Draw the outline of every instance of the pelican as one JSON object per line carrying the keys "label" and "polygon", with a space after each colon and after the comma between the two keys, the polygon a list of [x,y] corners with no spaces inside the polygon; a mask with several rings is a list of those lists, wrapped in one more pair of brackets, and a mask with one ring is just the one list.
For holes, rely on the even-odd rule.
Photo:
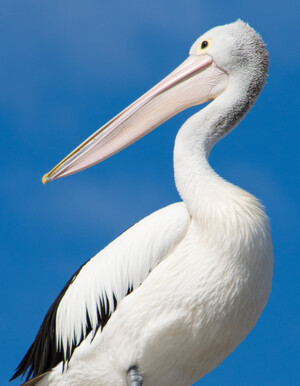
{"label": "pelican", "polygon": [[45,183],[77,172],[106,159],[140,138],[179,112],[191,106],[211,101],[207,106],[186,121],[176,136],[174,152],[175,183],[182,200],[155,212],[134,225],[81,267],[71,278],[50,308],[33,343],[12,378],[27,375],[27,385],[48,385],[175,386],[190,385],[218,366],[238,345],[254,327],[266,304],[271,290],[273,263],[272,242],[267,218],[257,198],[221,178],[209,165],[208,156],[215,143],[233,129],[253,105],[264,85],[268,68],[268,55],[261,37],[247,24],[239,20],[233,23],[211,29],[195,41],[187,59],[164,79],[92,135],[42,178]]}

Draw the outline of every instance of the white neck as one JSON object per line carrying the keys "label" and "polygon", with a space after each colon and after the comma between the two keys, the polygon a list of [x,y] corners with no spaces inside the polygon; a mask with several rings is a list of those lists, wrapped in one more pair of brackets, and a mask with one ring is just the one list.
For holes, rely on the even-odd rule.
{"label": "white neck", "polygon": [[210,166],[208,162],[208,157],[211,150],[215,143],[231,130],[245,114],[250,107],[248,102],[246,93],[239,92],[233,83],[227,90],[202,110],[187,120],[180,130],[175,141],[174,156],[174,168],[176,185],[180,195],[193,218],[199,223],[215,217],[212,212],[220,213],[227,208],[234,209],[230,208],[230,204],[235,205],[241,199],[241,205],[247,205],[247,201],[253,201],[254,197],[222,179]]}

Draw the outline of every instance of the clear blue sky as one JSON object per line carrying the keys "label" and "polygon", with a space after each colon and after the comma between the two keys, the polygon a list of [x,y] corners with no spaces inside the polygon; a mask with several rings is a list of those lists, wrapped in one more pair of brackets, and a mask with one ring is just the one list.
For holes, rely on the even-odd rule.
{"label": "clear blue sky", "polygon": [[275,266],[273,288],[269,303],[255,328],[240,346],[215,370],[200,381],[198,385],[261,385],[299,385],[299,275],[300,265],[298,247],[299,239],[299,179],[299,114],[296,109],[299,105],[299,1],[219,1],[213,0],[161,1],[128,0],[110,2],[97,0],[2,0],[0,16],[0,110],[1,130],[0,246],[1,254],[0,289],[1,298],[0,333],[0,384],[4,386],[33,340],[47,310],[65,283],[77,268],[133,223],[161,207],[179,200],[173,181],[172,153],[175,133],[194,109],[182,113],[134,145],[105,162],[77,175],[43,186],[41,176],[85,138],[173,69],[186,57],[193,41],[209,28],[241,18],[260,32],[267,44],[270,55],[270,68],[268,82],[256,105],[236,130],[217,145],[211,156],[211,165],[225,178],[249,191],[261,199],[270,218],[275,252]]}

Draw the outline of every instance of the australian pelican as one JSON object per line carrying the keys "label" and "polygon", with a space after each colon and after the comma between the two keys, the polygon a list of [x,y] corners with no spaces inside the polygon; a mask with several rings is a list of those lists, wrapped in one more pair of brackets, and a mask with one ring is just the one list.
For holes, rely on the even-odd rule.
{"label": "australian pelican", "polygon": [[21,362],[13,378],[27,374],[28,384],[61,386],[72,385],[110,385],[179,386],[191,384],[212,370],[229,355],[253,328],[266,304],[271,288],[273,264],[272,244],[267,217],[255,197],[221,178],[209,165],[208,156],[215,143],[234,128],[252,106],[264,85],[268,67],[268,56],[262,39],[250,26],[239,20],[233,23],[211,29],[192,44],[189,57],[167,77],[101,128],[78,147],[43,178],[45,182],[69,175],[102,161],[140,138],[183,109],[212,100],[210,104],[187,120],[177,135],[174,152],[174,165],[176,186],[183,201],[163,208],[137,223],[81,267],[72,277],[48,311],[34,342]]}

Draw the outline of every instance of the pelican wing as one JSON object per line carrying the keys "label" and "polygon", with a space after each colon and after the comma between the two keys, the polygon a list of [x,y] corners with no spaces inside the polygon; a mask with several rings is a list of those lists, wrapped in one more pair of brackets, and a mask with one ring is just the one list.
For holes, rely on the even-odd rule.
{"label": "pelican wing", "polygon": [[67,364],[74,351],[88,335],[92,342],[96,334],[101,332],[119,303],[129,294],[140,285],[154,268],[173,251],[186,234],[190,221],[190,216],[184,203],[176,203],[160,210],[143,219],[125,232],[80,268],[69,281],[48,311],[34,342],[21,362],[13,378],[23,375],[28,371],[27,379],[37,376],[49,370],[62,361]]}
{"label": "pelican wing", "polygon": [[20,385],[23,386],[34,386],[38,384],[38,382],[48,374],[50,373],[48,372],[44,372],[46,373],[43,373],[29,380],[22,384]]}

